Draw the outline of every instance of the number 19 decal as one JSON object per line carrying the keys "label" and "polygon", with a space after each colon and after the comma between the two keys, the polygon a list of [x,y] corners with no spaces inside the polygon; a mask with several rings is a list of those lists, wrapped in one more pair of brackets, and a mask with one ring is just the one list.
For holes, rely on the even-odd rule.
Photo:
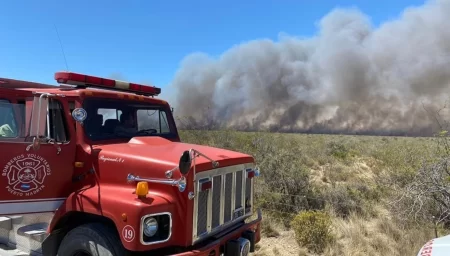
{"label": "number 19 decal", "polygon": [[122,235],[124,239],[126,242],[130,242],[134,240],[135,234],[134,228],[132,226],[128,225],[127,225],[123,228],[122,233]]}

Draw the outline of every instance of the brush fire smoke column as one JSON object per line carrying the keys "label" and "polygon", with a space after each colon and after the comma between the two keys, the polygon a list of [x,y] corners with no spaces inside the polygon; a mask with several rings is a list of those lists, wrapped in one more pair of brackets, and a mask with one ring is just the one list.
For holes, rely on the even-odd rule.
{"label": "brush fire smoke column", "polygon": [[[185,58],[173,81],[176,92],[175,114],[180,127],[206,127],[223,126],[246,130],[270,129],[274,131],[286,131],[396,135],[430,135],[438,129],[433,113],[445,105],[450,89],[450,24],[447,17],[450,12],[450,0],[428,1],[422,6],[408,8],[397,18],[375,27],[365,14],[356,9],[334,9],[320,20],[317,33],[313,37],[302,39],[289,35],[281,35],[279,41],[265,40],[256,40],[236,46],[223,53],[218,59],[202,54],[193,54]],[[442,119],[448,117],[447,111],[440,111]]]}

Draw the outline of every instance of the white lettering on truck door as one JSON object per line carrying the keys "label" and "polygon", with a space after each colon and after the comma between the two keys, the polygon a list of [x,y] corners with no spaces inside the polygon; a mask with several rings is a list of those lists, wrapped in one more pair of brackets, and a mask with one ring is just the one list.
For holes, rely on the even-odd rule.
{"label": "white lettering on truck door", "polygon": [[4,167],[2,172],[2,176],[7,179],[7,186],[6,188],[8,192],[16,196],[26,197],[37,194],[45,188],[45,178],[51,174],[51,169],[46,159],[39,155],[35,154],[21,154],[10,159]]}

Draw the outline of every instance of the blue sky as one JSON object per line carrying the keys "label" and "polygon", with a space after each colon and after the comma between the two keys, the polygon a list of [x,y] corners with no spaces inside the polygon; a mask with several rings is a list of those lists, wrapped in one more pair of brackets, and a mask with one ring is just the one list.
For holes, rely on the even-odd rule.
{"label": "blue sky", "polygon": [[335,7],[357,7],[372,18],[374,25],[397,17],[406,6],[421,5],[425,1],[413,0],[378,1],[368,0],[353,1],[349,0],[309,1],[294,0],[224,1],[158,1],[146,0],[111,1],[101,0],[62,1],[50,0],[30,1],[11,0],[2,2],[0,21],[0,77],[6,77],[54,84],[53,76],[54,72],[66,69],[64,59],[55,29],[55,24],[61,39],[70,71],[106,77],[114,76],[133,82],[149,82],[163,88],[170,83],[182,60],[185,56],[195,52],[204,52],[214,56],[218,56],[234,45],[253,39],[268,38],[276,40],[281,32],[301,36],[312,36],[316,31],[316,22]]}

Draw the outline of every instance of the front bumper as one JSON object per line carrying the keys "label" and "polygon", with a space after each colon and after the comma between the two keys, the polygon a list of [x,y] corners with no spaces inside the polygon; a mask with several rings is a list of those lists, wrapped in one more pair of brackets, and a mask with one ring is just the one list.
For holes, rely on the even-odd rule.
{"label": "front bumper", "polygon": [[246,231],[254,231],[254,242],[253,246],[260,241],[261,227],[262,214],[259,208],[257,211],[257,218],[254,220],[235,230],[234,230],[218,239],[196,250],[194,250],[177,254],[171,254],[174,256],[218,256],[222,255],[226,256],[228,255],[224,251],[226,245],[228,241],[237,239],[243,237]]}

